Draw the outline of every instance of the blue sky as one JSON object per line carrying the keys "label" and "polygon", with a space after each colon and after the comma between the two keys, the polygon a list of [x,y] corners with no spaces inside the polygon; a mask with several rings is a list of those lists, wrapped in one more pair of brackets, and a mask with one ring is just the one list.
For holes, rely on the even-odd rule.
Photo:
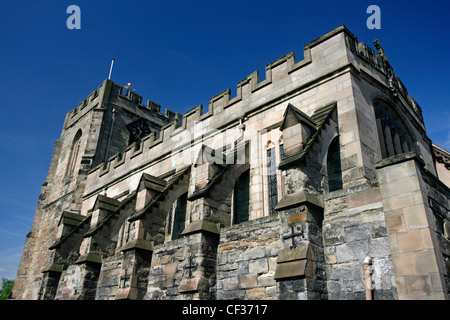
{"label": "blue sky", "polygon": [[[347,26],[360,40],[372,46],[373,40],[379,39],[395,71],[412,95],[422,107],[429,136],[435,143],[450,150],[449,76],[450,72],[449,54],[450,50],[448,18],[450,11],[450,1],[283,1],[214,1],[151,1],[75,0],[41,1],[0,0],[0,211],[0,277],[14,279],[26,236],[30,230],[41,185],[45,180],[55,141],[59,138],[66,113],[75,107],[102,83],[108,76],[111,59],[116,58],[111,80],[123,86],[130,81],[137,93],[162,105],[163,110],[167,108],[182,113],[200,104],[207,108],[209,98],[228,88],[235,94],[238,82],[257,69],[263,77],[265,65],[294,50],[298,60],[302,59],[303,45],[343,24]],[[381,7],[381,30],[369,30],[365,24],[369,16],[365,11],[372,3]],[[81,8],[81,30],[70,30],[66,27],[67,7],[73,4]]]}

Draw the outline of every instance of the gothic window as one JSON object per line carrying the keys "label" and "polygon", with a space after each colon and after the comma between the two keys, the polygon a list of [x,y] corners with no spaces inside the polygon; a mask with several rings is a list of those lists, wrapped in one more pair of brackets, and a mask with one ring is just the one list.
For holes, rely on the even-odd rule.
{"label": "gothic window", "polygon": [[328,182],[329,192],[330,192],[342,189],[343,185],[342,178],[341,162],[340,151],[340,142],[339,137],[334,138],[329,147],[327,157],[327,168]]}
{"label": "gothic window", "polygon": [[74,138],[71,149],[66,173],[67,175],[72,174],[75,169],[79,152],[81,140],[81,136],[82,134],[81,130],[78,130]]}
{"label": "gothic window", "polygon": [[233,223],[238,224],[249,220],[249,213],[250,213],[249,209],[250,189],[250,171],[248,170],[241,174],[241,175],[235,183],[233,199],[234,204],[233,209],[234,207],[234,216]]}
{"label": "gothic window", "polygon": [[130,134],[129,141],[129,145],[135,142],[141,143],[140,142],[143,138],[151,133],[150,127],[149,129],[146,119],[140,118],[139,119],[127,125],[127,128]]}
{"label": "gothic window", "polygon": [[404,125],[395,112],[386,104],[380,101],[376,101],[374,104],[375,108],[376,121],[380,144],[382,156],[383,159],[411,151],[413,145],[412,140]]}
{"label": "gothic window", "polygon": [[119,249],[121,247],[130,240],[131,227],[132,227],[130,222],[129,221],[125,221],[121,227],[119,231],[118,245]]}
{"label": "gothic window", "polygon": [[[186,213],[187,205],[187,193],[185,193],[178,198],[173,205],[170,213],[174,215],[173,217],[172,236],[172,240],[178,239],[180,235],[185,228]],[[168,221],[172,220],[171,216]]]}
{"label": "gothic window", "polygon": [[279,147],[280,151],[280,159],[281,161],[284,157],[284,145],[282,144],[281,143]]}
{"label": "gothic window", "polygon": [[267,149],[267,163],[268,187],[269,207],[269,211],[270,215],[276,214],[275,208],[278,203],[278,199],[277,166],[276,155],[275,148]]}

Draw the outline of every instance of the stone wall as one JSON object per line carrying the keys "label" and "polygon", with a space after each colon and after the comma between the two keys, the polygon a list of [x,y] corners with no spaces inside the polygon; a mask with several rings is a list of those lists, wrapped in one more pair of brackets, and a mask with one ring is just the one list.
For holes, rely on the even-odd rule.
{"label": "stone wall", "polygon": [[151,266],[148,283],[147,293],[145,299],[150,300],[173,299],[185,299],[189,300],[194,299],[210,300],[215,298],[215,293],[213,289],[216,279],[216,271],[217,248],[218,240],[217,234],[198,232],[154,247]]}
{"label": "stone wall", "polygon": [[267,217],[250,221],[224,228],[221,230],[217,261],[217,278],[216,291],[217,299],[221,299],[225,300],[232,299],[277,299],[280,293],[280,289],[274,278],[277,257],[280,246],[280,236],[279,232],[280,224],[278,216],[274,217]]}
{"label": "stone wall", "polygon": [[450,293],[450,190],[446,184],[427,172],[422,172],[428,193],[428,198],[426,203],[427,210],[432,212],[434,219],[434,223],[431,227],[434,233],[436,234],[437,244],[435,248],[441,255],[437,254],[439,269],[443,276],[440,280],[443,281],[444,294],[446,289],[447,297]]}
{"label": "stone wall", "polygon": [[100,274],[97,286],[96,300],[114,300],[117,293],[120,279],[121,266],[123,262],[121,255],[116,255],[103,260]]}
{"label": "stone wall", "polygon": [[397,295],[386,227],[380,192],[380,188],[375,184],[368,184],[359,187],[332,192],[325,198],[325,216],[323,224],[323,235],[327,268],[328,290],[329,299],[355,299],[362,300],[366,298],[365,294],[364,259],[369,255],[373,260],[372,271],[373,293],[374,299],[380,300],[387,299],[394,299]]}
{"label": "stone wall", "polygon": [[[441,204],[446,197],[438,196],[437,192],[431,193],[424,181],[425,174],[422,170],[425,164],[414,154],[408,154],[386,159],[378,163],[378,176],[386,222],[399,299],[443,299],[448,297],[444,279],[448,274],[445,268],[444,257],[449,251],[445,248],[448,244],[436,229],[435,215],[430,207],[428,197],[435,196]],[[439,246],[439,237],[444,246]],[[444,208],[449,205],[444,203]]]}

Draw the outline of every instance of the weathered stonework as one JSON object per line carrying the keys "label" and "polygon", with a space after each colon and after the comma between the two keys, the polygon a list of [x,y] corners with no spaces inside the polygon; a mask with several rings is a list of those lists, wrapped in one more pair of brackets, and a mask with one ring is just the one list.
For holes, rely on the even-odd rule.
{"label": "weathered stonework", "polygon": [[160,106],[150,100],[143,106],[141,96],[107,80],[66,116],[61,136],[56,142],[47,178],[42,187],[32,227],[27,237],[13,292],[13,299],[48,300],[138,300],[245,299],[249,300],[402,299],[448,299],[450,287],[450,230],[448,174],[448,152],[432,144],[427,137],[420,107],[394,72],[379,42],[374,42],[377,51],[362,43],[345,27],[341,26],[304,46],[304,59],[298,62],[292,52],[266,66],[265,80],[260,81],[258,71],[237,84],[236,96],[231,98],[229,88],[210,99],[207,113],[201,104],[182,115],[169,110],[162,114]]}

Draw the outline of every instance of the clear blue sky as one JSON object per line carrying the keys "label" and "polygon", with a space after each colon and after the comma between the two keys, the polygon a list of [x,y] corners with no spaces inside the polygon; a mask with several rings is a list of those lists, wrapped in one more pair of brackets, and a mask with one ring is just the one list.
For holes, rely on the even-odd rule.
{"label": "clear blue sky", "polygon": [[[16,0],[0,0],[0,159],[0,277],[14,279],[26,235],[30,230],[41,185],[45,180],[55,141],[59,138],[66,113],[75,107],[102,83],[108,76],[111,59],[116,59],[112,80],[122,85],[131,82],[137,93],[170,109],[182,113],[200,104],[207,108],[209,98],[230,87],[235,96],[237,82],[257,69],[263,76],[265,65],[292,51],[296,53],[297,59],[302,59],[303,45],[343,24],[347,26],[360,40],[372,46],[373,39],[379,39],[395,71],[412,95],[422,107],[429,136],[437,145],[450,149],[450,124],[449,99],[450,56],[449,29],[450,1],[283,1],[215,1],[175,1],[51,0],[28,1]],[[367,7],[376,3],[381,9],[381,30],[370,30],[366,27]],[[66,28],[67,7],[74,4],[81,8],[81,30],[70,30]]]}

